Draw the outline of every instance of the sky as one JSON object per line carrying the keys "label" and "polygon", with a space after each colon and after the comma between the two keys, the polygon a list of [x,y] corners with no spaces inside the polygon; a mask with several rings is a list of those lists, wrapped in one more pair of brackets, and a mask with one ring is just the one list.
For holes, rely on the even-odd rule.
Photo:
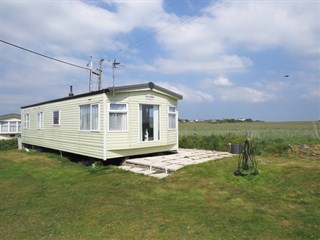
{"label": "sky", "polygon": [[[183,100],[179,102],[179,119],[201,119],[248,118],[265,121],[311,121],[320,120],[320,0],[172,0],[106,0],[74,1],[0,0],[0,39],[27,49],[86,68],[92,56],[94,69],[98,68],[99,59],[104,59],[102,66],[102,88],[112,87],[113,81],[112,63],[115,59],[122,64],[114,70],[115,86],[152,82],[183,95]],[[22,106],[68,96],[69,86],[73,86],[74,94],[89,92],[89,71],[51,60],[0,42],[0,114],[19,113]],[[94,75],[92,89],[97,90],[97,77]]]}

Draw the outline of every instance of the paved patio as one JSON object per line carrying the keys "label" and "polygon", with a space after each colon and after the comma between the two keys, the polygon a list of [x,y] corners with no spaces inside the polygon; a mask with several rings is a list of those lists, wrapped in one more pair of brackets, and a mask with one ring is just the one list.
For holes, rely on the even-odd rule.
{"label": "paved patio", "polygon": [[183,167],[188,165],[197,164],[209,161],[233,156],[233,154],[226,152],[210,151],[206,150],[188,149],[179,149],[178,153],[174,154],[162,155],[128,159],[124,163],[120,168],[125,170],[158,178],[164,178],[175,172],[179,169]]}

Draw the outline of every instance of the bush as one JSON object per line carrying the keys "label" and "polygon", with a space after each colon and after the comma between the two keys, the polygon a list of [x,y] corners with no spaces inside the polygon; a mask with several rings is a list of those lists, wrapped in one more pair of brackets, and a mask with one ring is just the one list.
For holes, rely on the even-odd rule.
{"label": "bush", "polygon": [[[246,136],[238,135],[229,133],[225,135],[215,135],[205,136],[196,134],[188,136],[184,135],[179,137],[179,147],[184,148],[190,148],[210,150],[225,151],[229,151],[228,143],[237,144],[244,144],[245,140],[246,140]],[[280,155],[286,155],[288,151],[289,147],[289,143],[284,139],[268,140],[265,139],[263,140],[256,138],[251,141],[251,146],[252,150],[255,155],[269,154]]]}
{"label": "bush", "polygon": [[0,140],[0,151],[10,150],[13,149],[17,149],[18,147],[18,140],[16,139],[11,139],[9,140]]}

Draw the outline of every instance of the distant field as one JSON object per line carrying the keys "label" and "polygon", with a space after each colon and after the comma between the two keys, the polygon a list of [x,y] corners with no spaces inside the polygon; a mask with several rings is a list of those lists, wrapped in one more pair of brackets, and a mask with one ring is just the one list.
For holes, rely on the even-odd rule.
{"label": "distant field", "polygon": [[179,132],[180,136],[187,136],[196,134],[205,136],[214,135],[222,135],[231,134],[242,135],[246,135],[250,133],[252,137],[264,140],[281,139],[285,139],[294,142],[310,142],[319,140],[320,130],[320,122],[313,122],[249,122],[227,123],[212,123],[204,122],[182,123],[184,122],[179,123]]}

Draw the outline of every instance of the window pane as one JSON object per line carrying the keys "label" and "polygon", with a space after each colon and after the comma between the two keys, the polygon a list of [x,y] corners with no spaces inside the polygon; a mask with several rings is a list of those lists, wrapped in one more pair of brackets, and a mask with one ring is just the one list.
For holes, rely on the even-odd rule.
{"label": "window pane", "polygon": [[10,122],[10,132],[17,132],[16,122]]}
{"label": "window pane", "polygon": [[90,130],[90,105],[83,105],[81,106],[80,107],[80,130]]}
{"label": "window pane", "polygon": [[110,106],[110,110],[123,110],[121,111],[126,110],[127,110],[126,107],[128,105],[124,104],[119,104],[111,103]]}
{"label": "window pane", "polygon": [[176,108],[174,107],[169,107],[169,112],[176,112]]}
{"label": "window pane", "polygon": [[169,129],[175,129],[176,127],[176,114],[169,114]]}
{"label": "window pane", "polygon": [[8,122],[2,122],[1,125],[1,131],[4,132],[8,132]]}
{"label": "window pane", "polygon": [[41,129],[43,124],[42,125],[43,120],[43,116],[42,112],[39,112],[38,115],[38,128]]}
{"label": "window pane", "polygon": [[98,130],[98,115],[99,117],[98,109],[98,105],[92,105],[92,130]]}
{"label": "window pane", "polygon": [[25,119],[24,117],[25,123],[25,128],[29,128],[30,126],[30,118],[29,114],[25,114]]}
{"label": "window pane", "polygon": [[123,131],[127,130],[127,114],[125,113],[110,113],[109,116],[109,130],[114,131]]}
{"label": "window pane", "polygon": [[54,111],[53,114],[53,124],[60,124],[59,113],[59,111]]}

